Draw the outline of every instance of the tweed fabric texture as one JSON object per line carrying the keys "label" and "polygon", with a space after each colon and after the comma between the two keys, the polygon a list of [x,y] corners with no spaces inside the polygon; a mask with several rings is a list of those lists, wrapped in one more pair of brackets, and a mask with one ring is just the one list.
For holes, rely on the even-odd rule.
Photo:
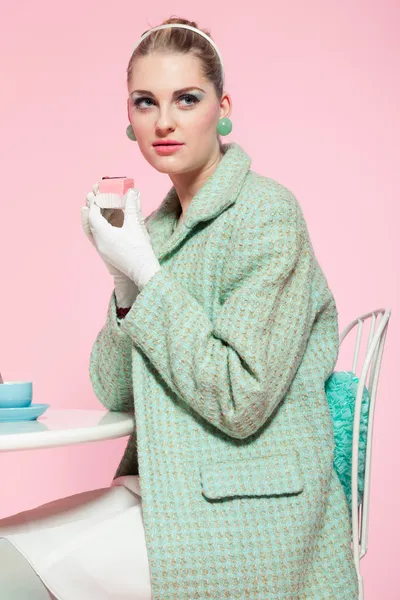
{"label": "tweed fabric texture", "polygon": [[110,410],[134,410],[136,433],[130,440],[115,476],[140,473],[144,522],[154,600],[234,599],[349,600],[357,599],[357,579],[351,551],[351,527],[344,490],[333,467],[334,437],[324,383],[336,365],[339,343],[335,300],[314,254],[300,205],[292,193],[279,183],[250,169],[251,159],[237,143],[223,145],[223,159],[192,200],[182,222],[178,226],[179,198],[172,187],[161,204],[145,221],[161,268],[147,283],[123,321],[117,323],[114,291],[110,299],[106,322],[94,344],[89,368],[96,397]]}

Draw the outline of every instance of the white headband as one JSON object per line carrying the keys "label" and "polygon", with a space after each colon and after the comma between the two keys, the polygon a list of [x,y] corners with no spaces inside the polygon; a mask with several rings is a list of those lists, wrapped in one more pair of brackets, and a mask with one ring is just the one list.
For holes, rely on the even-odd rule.
{"label": "white headband", "polygon": [[132,50],[132,54],[142,41],[147,37],[154,31],[174,27],[183,28],[191,30],[201,35],[209,41],[209,42],[214,48],[219,58],[221,65],[222,73],[222,77],[224,77],[224,68],[223,64],[222,57],[217,47],[212,39],[206,34],[202,31],[196,28],[189,25],[184,24],[180,24],[167,24],[155,27],[148,31],[141,37]]}

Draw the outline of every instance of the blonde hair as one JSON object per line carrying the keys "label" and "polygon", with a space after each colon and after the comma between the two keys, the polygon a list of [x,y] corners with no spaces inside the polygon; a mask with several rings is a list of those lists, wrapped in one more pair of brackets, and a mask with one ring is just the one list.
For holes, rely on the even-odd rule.
{"label": "blonde hair", "polygon": [[[132,70],[135,59],[157,52],[163,52],[190,53],[199,58],[203,75],[213,84],[218,100],[222,98],[224,84],[221,63],[218,56],[213,47],[204,37],[190,30],[182,28],[167,28],[162,30],[158,30],[146,37],[133,52],[127,68],[127,79],[128,85],[132,74]],[[179,23],[188,25],[200,29],[195,22],[190,21],[176,17],[172,17],[162,22],[161,25]],[[206,34],[212,39],[209,31],[201,29]],[[142,33],[143,36],[147,31]]]}

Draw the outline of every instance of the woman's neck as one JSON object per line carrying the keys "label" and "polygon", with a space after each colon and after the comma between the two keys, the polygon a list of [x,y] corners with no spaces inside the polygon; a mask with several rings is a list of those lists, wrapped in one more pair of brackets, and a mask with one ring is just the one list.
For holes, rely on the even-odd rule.
{"label": "woman's neck", "polygon": [[216,169],[223,155],[218,146],[216,155],[212,157],[208,163],[199,170],[175,175],[169,175],[175,189],[181,205],[182,212],[179,219],[179,223],[182,220],[193,198]]}

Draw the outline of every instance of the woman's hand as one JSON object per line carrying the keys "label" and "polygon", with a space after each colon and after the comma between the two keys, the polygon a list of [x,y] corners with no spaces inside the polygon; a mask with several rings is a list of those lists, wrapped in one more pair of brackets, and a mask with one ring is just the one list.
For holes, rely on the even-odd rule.
{"label": "woman's hand", "polygon": [[[138,288],[131,279],[107,261],[103,260],[110,274],[114,280],[115,293],[117,306],[123,308],[131,307],[135,301],[139,292]],[[95,200],[95,196],[98,195],[98,182],[93,187],[93,192],[88,193],[86,197],[86,206],[81,208],[81,216],[83,229],[86,236],[94,248],[98,251],[89,223],[89,208],[91,203]],[[121,227],[123,223],[124,214],[122,209],[105,209],[103,212],[104,217],[112,225],[116,227]]]}
{"label": "woman's hand", "polygon": [[127,191],[124,213],[124,219],[122,227],[114,227],[102,216],[100,207],[96,203],[96,199],[90,203],[89,212],[89,225],[97,250],[105,262],[110,264],[131,279],[141,291],[154,274],[160,270],[160,265],[151,245],[150,237],[145,226],[141,210],[140,195],[139,190],[133,188]]}

